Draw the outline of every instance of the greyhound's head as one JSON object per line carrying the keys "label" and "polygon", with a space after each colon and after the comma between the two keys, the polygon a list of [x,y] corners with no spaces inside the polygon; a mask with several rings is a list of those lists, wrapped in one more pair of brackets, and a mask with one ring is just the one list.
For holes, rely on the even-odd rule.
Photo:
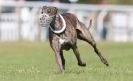
{"label": "greyhound's head", "polygon": [[41,11],[39,17],[39,22],[41,26],[45,27],[49,27],[50,24],[56,15],[58,10],[56,7],[52,7],[44,6],[41,8]]}

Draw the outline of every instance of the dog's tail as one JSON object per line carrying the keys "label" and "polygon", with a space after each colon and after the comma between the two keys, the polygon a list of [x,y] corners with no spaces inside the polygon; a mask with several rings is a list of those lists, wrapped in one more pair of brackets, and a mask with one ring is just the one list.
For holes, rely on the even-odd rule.
{"label": "dog's tail", "polygon": [[92,20],[91,18],[89,24],[88,29],[90,29],[92,25]]}

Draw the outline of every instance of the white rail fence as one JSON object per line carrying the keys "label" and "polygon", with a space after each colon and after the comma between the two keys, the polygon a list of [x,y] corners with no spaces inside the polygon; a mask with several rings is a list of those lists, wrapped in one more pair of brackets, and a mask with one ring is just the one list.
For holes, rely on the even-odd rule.
{"label": "white rail fence", "polygon": [[16,24],[17,22],[17,18],[16,14],[12,13],[4,13],[6,14],[1,14],[0,17],[0,38],[2,41],[9,40],[18,40],[19,36],[18,29],[18,24]]}
{"label": "white rail fence", "polygon": [[[91,29],[92,32],[94,36],[97,40],[101,40],[103,39],[107,40],[120,41],[133,41],[133,6],[125,6],[107,5],[92,5],[74,4],[65,4],[55,3],[37,2],[31,2],[23,3],[17,2],[13,2],[11,3],[6,3],[0,4],[0,41],[15,41],[24,40],[33,41],[42,40],[46,40],[48,36],[48,30],[47,28],[43,28],[38,25],[38,16],[39,8],[44,5],[50,6],[54,6],[58,7],[60,12],[62,13],[68,11],[77,15],[79,19],[80,20],[86,25],[88,26],[89,24],[89,20],[92,19],[93,21],[93,26]],[[9,8],[12,8],[12,10],[9,10]],[[5,9],[6,11],[3,10]]]}

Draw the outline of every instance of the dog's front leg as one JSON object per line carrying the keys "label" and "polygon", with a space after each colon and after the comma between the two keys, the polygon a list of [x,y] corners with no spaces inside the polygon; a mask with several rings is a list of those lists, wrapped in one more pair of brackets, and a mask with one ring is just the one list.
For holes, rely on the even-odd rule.
{"label": "dog's front leg", "polygon": [[61,50],[61,46],[59,42],[59,40],[53,40],[51,46],[55,54],[57,65],[59,66],[59,70],[62,72],[64,72],[64,69],[62,63]]}
{"label": "dog's front leg", "polygon": [[60,50],[60,54],[62,62],[63,69],[65,70],[65,59],[63,54],[63,50]]}

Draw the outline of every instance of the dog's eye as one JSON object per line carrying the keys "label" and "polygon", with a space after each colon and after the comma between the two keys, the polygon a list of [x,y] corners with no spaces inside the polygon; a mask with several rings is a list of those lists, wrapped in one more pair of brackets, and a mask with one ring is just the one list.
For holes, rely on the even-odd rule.
{"label": "dog's eye", "polygon": [[47,13],[50,13],[52,11],[49,9],[48,8]]}

